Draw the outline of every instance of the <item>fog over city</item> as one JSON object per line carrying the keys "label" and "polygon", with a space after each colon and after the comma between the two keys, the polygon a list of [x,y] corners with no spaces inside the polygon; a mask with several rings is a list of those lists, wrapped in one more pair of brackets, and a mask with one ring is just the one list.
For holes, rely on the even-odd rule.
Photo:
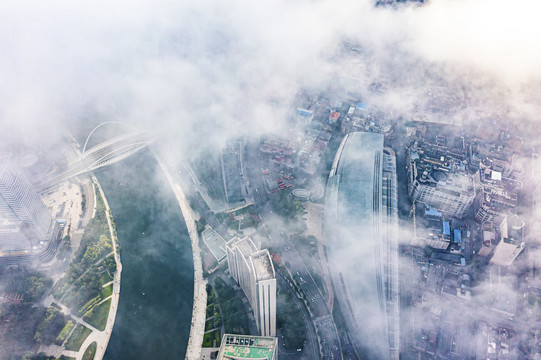
{"label": "fog over city", "polygon": [[[153,147],[167,162],[178,156],[193,162],[231,139],[244,136],[254,139],[269,133],[288,135],[295,96],[303,89],[325,93],[327,98],[337,101],[352,94],[381,109],[389,121],[409,122],[422,109],[428,108],[433,92],[452,100],[445,109],[432,109],[424,120],[462,125],[464,133],[497,127],[514,131],[535,152],[539,148],[541,101],[541,23],[537,18],[541,12],[541,3],[530,0],[436,0],[377,5],[370,0],[176,1],[56,1],[38,2],[26,0],[0,3],[0,151],[31,152],[54,159],[56,146],[71,134],[84,137],[93,127],[104,121],[120,122],[158,135]],[[473,300],[455,313],[488,318],[495,292],[501,300],[523,296],[515,287],[518,277],[526,274],[528,265],[521,262],[500,277],[498,285],[481,278],[474,279]],[[400,258],[401,275],[409,273],[401,282],[402,292],[413,292],[415,280],[423,276],[410,259]],[[540,229],[541,208],[533,206],[521,214],[533,235]],[[344,264],[355,266],[364,250],[355,233],[346,242],[355,248],[350,259],[342,252]],[[475,347],[480,337],[467,318],[461,324],[472,337],[462,339],[464,347]],[[398,244],[409,244],[413,230],[411,222],[399,222]],[[540,158],[523,157],[527,174],[541,175]],[[538,179],[533,176],[523,184],[530,189],[534,205],[541,203]],[[515,330],[520,337],[531,329],[525,314],[518,311]],[[413,309],[403,303],[401,317],[412,318]],[[276,217],[275,223],[286,229],[297,225]],[[144,252],[158,257],[160,251],[153,248]],[[161,176],[156,182],[169,186]],[[529,257],[541,256],[532,250]],[[121,129],[113,127],[111,136]],[[415,322],[416,327],[430,326]],[[184,189],[189,195],[195,189]]]}
{"label": "fog over city", "polygon": [[[213,128],[229,132],[276,129],[293,95],[302,87],[327,89],[353,85],[363,93],[374,80],[391,79],[388,92],[381,101],[406,110],[430,82],[455,85],[467,95],[466,107],[473,107],[477,116],[498,106],[517,118],[534,116],[539,87],[541,51],[537,45],[541,30],[534,17],[541,5],[525,0],[515,4],[504,1],[472,0],[468,1],[432,1],[422,6],[376,7],[369,1],[273,1],[253,3],[248,1],[222,2],[205,1],[191,2],[85,2],[76,4],[60,1],[42,4],[26,1],[3,4],[1,14],[2,124],[32,144],[35,138],[46,140],[58,134],[56,126],[72,127],[80,122],[114,119],[143,127],[170,126],[181,136]],[[361,52],[342,54],[343,41],[351,41]]]}

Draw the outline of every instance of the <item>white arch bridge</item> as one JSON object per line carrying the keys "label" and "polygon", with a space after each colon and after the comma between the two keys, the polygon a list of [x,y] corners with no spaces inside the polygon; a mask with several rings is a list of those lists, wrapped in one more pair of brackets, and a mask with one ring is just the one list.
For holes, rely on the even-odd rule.
{"label": "white arch bridge", "polygon": [[110,124],[111,122],[103,123],[94,128],[87,138],[84,145],[83,150],[78,160],[70,164],[65,168],[48,175],[44,180],[37,185],[40,192],[43,192],[55,185],[72,177],[110,165],[120,161],[132,155],[147,146],[155,140],[155,137],[151,134],[138,131],[134,131],[109,139],[98,144],[87,150],[86,149],[89,139],[95,130],[99,127],[106,124]]}

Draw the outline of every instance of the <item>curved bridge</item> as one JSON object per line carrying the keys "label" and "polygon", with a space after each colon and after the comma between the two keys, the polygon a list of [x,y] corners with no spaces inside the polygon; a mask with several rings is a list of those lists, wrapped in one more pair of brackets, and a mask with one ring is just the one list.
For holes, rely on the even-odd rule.
{"label": "curved bridge", "polygon": [[[79,160],[69,165],[64,169],[48,175],[42,182],[37,185],[38,189],[42,192],[55,185],[70,178],[86,172],[95,170],[105,166],[113,164],[122,160],[130,156],[153,142],[154,137],[146,133],[138,132],[132,132],[112,138],[96,145],[87,151],[86,146],[91,135],[97,127],[91,133],[87,139],[83,151]],[[97,126],[104,125],[104,123]]]}

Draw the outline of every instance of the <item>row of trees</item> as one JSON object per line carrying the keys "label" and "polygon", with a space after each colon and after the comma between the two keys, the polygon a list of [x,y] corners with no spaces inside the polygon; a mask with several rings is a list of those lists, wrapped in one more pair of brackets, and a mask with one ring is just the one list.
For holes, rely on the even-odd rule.
{"label": "row of trees", "polygon": [[18,269],[10,269],[1,275],[0,288],[5,285],[4,289],[5,293],[12,293],[24,295],[25,302],[34,302],[39,300],[44,294],[46,290],[52,286],[52,279],[36,271],[23,268]]}
{"label": "row of trees", "polygon": [[234,288],[228,285],[219,276],[215,282],[215,288],[220,306],[223,313],[223,321],[226,333],[240,334],[244,334],[248,333],[249,329],[247,313],[246,312],[240,296],[236,294]]}
{"label": "row of trees", "polygon": [[36,330],[34,337],[37,342],[48,345],[55,343],[57,345],[61,345],[65,338],[58,337],[70,319],[66,317],[58,310],[54,308],[50,307],[45,310],[45,315]]}
{"label": "row of trees", "polygon": [[79,247],[64,277],[57,283],[53,292],[53,296],[58,300],[62,300],[66,305],[72,309],[72,313],[77,313],[81,306],[98,295],[104,282],[103,273],[106,271],[112,276],[116,270],[116,264],[113,257],[108,258],[97,264],[104,256],[113,251],[111,240],[107,235],[109,232],[106,216],[106,211],[104,203],[99,192],[96,192],[96,216],[91,220],[86,228]]}
{"label": "row of trees", "polygon": [[302,349],[306,340],[306,329],[303,317],[290,293],[285,291],[283,291],[277,294],[277,309],[279,310],[277,314],[277,327],[281,329],[281,332],[284,338],[284,346],[289,349]]}
{"label": "row of trees", "polygon": [[288,220],[292,220],[296,218],[296,216],[302,214],[304,210],[304,208],[301,201],[295,198],[291,198],[289,191],[282,190],[272,196],[271,197],[271,205],[274,210],[277,214],[282,216]]}

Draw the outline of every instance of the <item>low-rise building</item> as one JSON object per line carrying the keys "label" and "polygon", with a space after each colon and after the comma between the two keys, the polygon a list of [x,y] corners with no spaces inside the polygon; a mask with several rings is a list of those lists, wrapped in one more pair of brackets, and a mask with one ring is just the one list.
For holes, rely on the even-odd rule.
{"label": "low-rise building", "polygon": [[251,359],[266,360],[274,360],[278,359],[278,343],[277,338],[273,337],[253,336],[247,335],[225,334],[222,339],[221,346],[216,360],[247,360]]}

